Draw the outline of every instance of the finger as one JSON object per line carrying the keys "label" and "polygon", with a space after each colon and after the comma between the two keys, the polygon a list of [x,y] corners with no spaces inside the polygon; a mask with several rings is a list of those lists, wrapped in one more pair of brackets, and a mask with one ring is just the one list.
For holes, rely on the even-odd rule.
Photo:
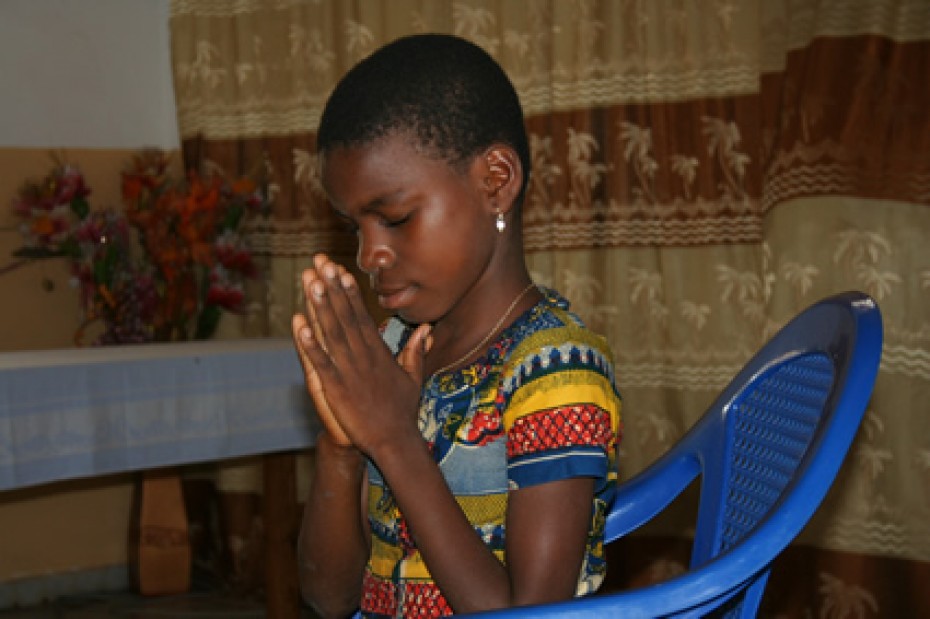
{"label": "finger", "polygon": [[[292,335],[304,373],[308,388],[315,399],[319,396],[324,396],[323,387],[318,373],[312,362],[310,353],[317,345],[313,338],[312,331],[303,315],[297,314],[292,318]],[[331,412],[327,401],[316,402],[319,408],[327,409],[321,412]]]}
{"label": "finger", "polygon": [[326,397],[324,388],[318,372],[314,368],[308,350],[317,348],[311,329],[304,316],[297,314],[292,318],[292,334],[304,374],[308,390],[314,403],[315,410],[324,427],[337,444],[345,446],[353,445],[348,437],[333,412]]}
{"label": "finger", "polygon": [[297,313],[292,318],[292,337],[300,362],[304,369],[305,373],[310,369],[310,362],[304,349],[307,338],[302,334],[302,330],[310,328],[307,320],[304,315]]}
{"label": "finger", "polygon": [[330,389],[336,389],[338,377],[333,370],[333,366],[328,354],[320,346],[306,320],[302,315],[296,314],[292,321],[292,335],[297,347],[302,365],[308,381],[313,383],[307,386],[315,388],[319,387],[319,392],[325,395],[328,382]]}
{"label": "finger", "polygon": [[[332,311],[333,318],[340,326],[341,336],[336,332],[333,338],[329,338],[330,330],[326,327],[327,341],[330,346],[330,351],[337,366],[342,367],[344,363],[355,364],[362,356],[370,353],[358,316],[349,295],[358,291],[354,279],[342,266],[330,261],[323,263],[320,269],[326,288],[326,299]],[[345,353],[336,349],[337,343],[335,338],[341,338],[338,343],[346,347]],[[349,284],[348,290],[345,284]]]}
{"label": "finger", "polygon": [[359,332],[368,347],[383,347],[384,343],[380,333],[366,305],[360,288],[355,277],[344,268],[340,266],[340,282],[346,294],[349,305],[354,315],[355,322],[358,326]]}
{"label": "finger", "polygon": [[413,332],[398,357],[398,361],[403,368],[414,381],[418,384],[422,383],[424,373],[423,369],[425,356],[432,345],[431,325],[424,323],[417,327]]}
{"label": "finger", "polygon": [[309,278],[309,293],[307,297],[307,303],[312,309],[311,314],[316,323],[315,334],[319,333],[318,338],[325,342],[326,350],[332,358],[338,357],[342,359],[351,354],[347,343],[342,321],[338,315],[334,303],[334,297],[345,296],[338,284],[333,282],[333,277],[327,275],[327,266],[335,266],[331,263],[323,263]]}
{"label": "finger", "polygon": [[313,256],[313,260],[314,266],[319,271],[325,263],[331,260],[326,254],[322,253],[318,253]]}
{"label": "finger", "polygon": [[313,331],[313,335],[322,347],[327,351],[327,347],[323,332],[320,326],[315,304],[311,300],[312,291],[319,285],[314,283],[320,278],[314,269],[308,268],[301,273],[301,281],[305,305],[309,319],[309,324]]}

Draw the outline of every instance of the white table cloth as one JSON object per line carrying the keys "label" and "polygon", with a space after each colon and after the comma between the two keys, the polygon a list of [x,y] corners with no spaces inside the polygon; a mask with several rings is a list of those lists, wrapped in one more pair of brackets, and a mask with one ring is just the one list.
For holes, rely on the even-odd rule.
{"label": "white table cloth", "polygon": [[0,491],[54,481],[302,448],[312,446],[318,427],[293,346],[288,339],[215,341],[0,353]]}

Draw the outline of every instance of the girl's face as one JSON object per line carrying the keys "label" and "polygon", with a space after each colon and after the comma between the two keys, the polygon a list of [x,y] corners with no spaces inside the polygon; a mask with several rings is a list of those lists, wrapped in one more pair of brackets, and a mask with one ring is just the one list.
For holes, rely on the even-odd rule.
{"label": "girl's face", "polygon": [[420,153],[401,136],[391,136],[362,147],[337,149],[326,156],[323,172],[323,185],[335,209],[357,230],[358,245],[357,263],[368,274],[381,306],[411,323],[436,322],[493,280],[488,270],[500,240],[494,225],[495,211],[486,189],[487,166],[481,157],[476,157],[464,173],[448,163]]}

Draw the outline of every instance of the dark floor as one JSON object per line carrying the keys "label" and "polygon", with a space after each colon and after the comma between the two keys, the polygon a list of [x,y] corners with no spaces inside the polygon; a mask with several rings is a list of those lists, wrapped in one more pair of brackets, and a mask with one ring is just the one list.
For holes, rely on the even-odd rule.
{"label": "dark floor", "polygon": [[[97,618],[148,619],[160,618],[175,619],[265,619],[267,615],[261,601],[215,592],[195,592],[179,595],[160,597],[146,597],[128,593],[95,594],[63,597],[52,603],[32,608],[0,610],[0,619],[93,619]],[[306,611],[301,617],[311,619],[313,615]]]}

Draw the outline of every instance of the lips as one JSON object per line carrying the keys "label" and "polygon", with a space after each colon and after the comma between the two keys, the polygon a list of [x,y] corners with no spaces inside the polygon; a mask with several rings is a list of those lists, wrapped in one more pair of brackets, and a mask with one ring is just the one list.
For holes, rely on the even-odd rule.
{"label": "lips", "polygon": [[396,310],[406,305],[410,302],[414,292],[412,286],[391,287],[379,285],[375,288],[379,304],[384,308],[390,310]]}

